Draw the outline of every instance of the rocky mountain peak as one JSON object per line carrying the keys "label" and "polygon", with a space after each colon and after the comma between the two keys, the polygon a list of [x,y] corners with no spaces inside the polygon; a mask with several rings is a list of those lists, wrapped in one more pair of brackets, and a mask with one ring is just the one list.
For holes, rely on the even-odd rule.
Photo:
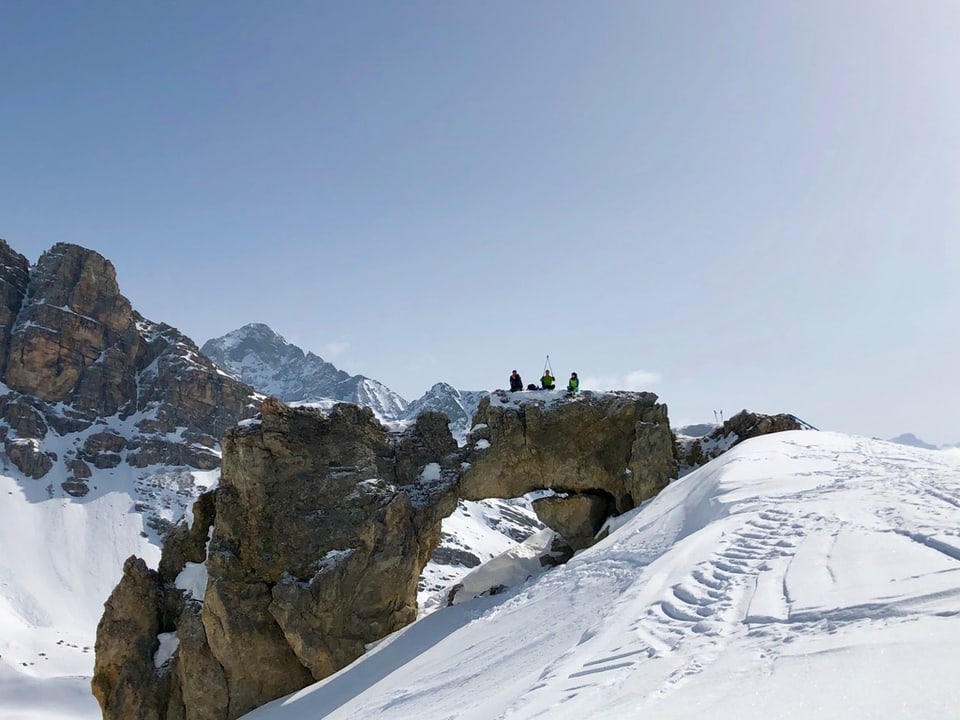
{"label": "rocky mountain peak", "polygon": [[260,323],[251,323],[220,337],[209,340],[200,349],[226,372],[252,386],[266,395],[274,396],[285,402],[312,402],[327,400],[352,403],[371,408],[380,420],[396,420],[402,417],[408,404],[406,400],[379,382],[361,375],[350,375],[312,352],[307,352],[287,341],[267,325]]}
{"label": "rocky mountain peak", "polygon": [[[28,477],[39,479],[62,463],[63,491],[76,496],[89,492],[90,464],[103,469],[124,462],[135,467],[166,464],[208,469],[219,463],[215,449],[220,435],[239,420],[257,411],[252,389],[220,372],[192,341],[171,326],[143,318],[120,291],[114,266],[99,253],[73,244],[59,243],[43,254],[35,265],[0,241],[0,378],[6,385],[0,398],[0,432],[8,458]],[[62,456],[53,446],[62,448],[65,441],[70,449]]]}
{"label": "rocky mountain peak", "polygon": [[413,419],[421,412],[430,411],[443,413],[450,419],[450,429],[459,442],[464,442],[472,424],[472,419],[481,402],[489,393],[485,391],[462,391],[445,382],[440,382],[435,384],[420,398],[410,403],[406,410],[406,417]]}
{"label": "rocky mountain peak", "polygon": [[223,366],[240,369],[248,356],[259,358],[265,362],[274,363],[286,362],[304,359],[304,352],[296,346],[288,343],[283,337],[267,325],[262,323],[249,323],[238,329],[230,332],[220,338],[209,340],[203,345],[203,352]]}
{"label": "rocky mountain peak", "polygon": [[26,291],[12,327],[4,380],[11,389],[49,401],[71,401],[83,408],[109,414],[117,413],[123,401],[132,395],[133,363],[140,349],[140,338],[134,323],[133,310],[128,300],[120,294],[113,265],[98,253],[78,246],[61,243],[44,253],[30,273]]}

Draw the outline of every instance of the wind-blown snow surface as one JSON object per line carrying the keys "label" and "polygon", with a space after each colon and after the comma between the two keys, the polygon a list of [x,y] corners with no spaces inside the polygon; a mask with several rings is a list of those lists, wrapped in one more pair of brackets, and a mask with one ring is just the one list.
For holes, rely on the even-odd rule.
{"label": "wind-blown snow surface", "polygon": [[960,702],[956,671],[960,645],[960,451],[933,452],[838,434],[796,431],[752,439],[673,484],[600,543],[562,566],[503,594],[436,611],[389,638],[337,675],[246,715],[247,720],[398,718],[489,720],[493,718],[655,718],[662,720],[707,716],[714,720],[956,717]]}

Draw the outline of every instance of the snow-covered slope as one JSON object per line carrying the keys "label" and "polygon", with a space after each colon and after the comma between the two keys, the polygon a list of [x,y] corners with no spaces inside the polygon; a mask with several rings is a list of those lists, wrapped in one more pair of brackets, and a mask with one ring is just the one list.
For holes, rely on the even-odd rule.
{"label": "snow-covered slope", "polygon": [[955,717],[960,699],[955,673],[960,636],[960,451],[934,452],[832,433],[788,432],[751,439],[677,482],[627,518],[608,538],[564,565],[502,594],[438,610],[387,639],[354,664],[322,682],[246,715],[249,720],[358,717],[486,720],[493,718],[656,718],[666,720],[706,716],[714,720]]}
{"label": "snow-covered slope", "polygon": [[285,402],[313,402],[325,399],[349,402],[371,408],[379,419],[394,420],[402,417],[407,406],[407,401],[379,382],[360,375],[352,376],[311,352],[304,353],[302,349],[290,343],[266,325],[259,323],[251,323],[221,337],[209,340],[202,346],[201,351],[226,371],[265,394],[274,396]]}
{"label": "snow-covered slope", "polygon": [[155,567],[160,555],[157,526],[146,521],[165,515],[175,520],[200,489],[214,482],[219,471],[200,472],[158,467],[136,469],[123,463],[110,470],[95,469],[90,482],[93,489],[85,498],[73,498],[53,488],[57,479],[38,481],[20,476],[15,470],[0,475],[0,549],[0,671],[0,720],[26,720],[30,718],[100,718],[99,707],[90,692],[96,626],[103,611],[103,604],[120,577],[124,559],[135,553]]}

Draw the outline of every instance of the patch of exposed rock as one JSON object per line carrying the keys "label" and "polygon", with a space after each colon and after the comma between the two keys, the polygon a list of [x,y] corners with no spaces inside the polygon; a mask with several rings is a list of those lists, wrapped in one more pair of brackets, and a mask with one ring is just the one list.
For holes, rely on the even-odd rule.
{"label": "patch of exposed rock", "polygon": [[583,549],[592,545],[598,532],[611,513],[609,498],[603,494],[584,492],[566,496],[553,496],[541,498],[533,502],[533,507],[539,518],[544,524],[558,532],[567,542],[573,550]]}
{"label": "patch of exposed rock", "polygon": [[141,720],[159,720],[160,716],[156,712],[158,694],[162,694],[169,682],[169,678],[158,678],[154,670],[154,656],[159,646],[160,619],[159,600],[161,591],[158,574],[147,567],[143,560],[131,556],[124,564],[122,578],[106,602],[103,616],[98,624],[92,692],[103,708],[110,708],[110,714],[103,714],[106,719]]}
{"label": "patch of exposed rock", "polygon": [[43,452],[38,441],[34,439],[17,438],[6,440],[4,446],[7,456],[18,469],[26,476],[35,479],[41,478],[48,473],[57,457],[54,453]]}
{"label": "patch of exposed rock", "polygon": [[678,448],[681,460],[680,474],[684,475],[714,459],[735,445],[750,438],[772,433],[811,428],[793,415],[785,413],[769,415],[742,410],[709,433],[701,437],[692,438]]}
{"label": "patch of exposed rock", "polygon": [[26,294],[29,280],[29,262],[26,257],[14,251],[4,240],[0,240],[0,376],[5,376],[7,359],[9,355],[10,342],[12,329],[20,310],[21,305]]}

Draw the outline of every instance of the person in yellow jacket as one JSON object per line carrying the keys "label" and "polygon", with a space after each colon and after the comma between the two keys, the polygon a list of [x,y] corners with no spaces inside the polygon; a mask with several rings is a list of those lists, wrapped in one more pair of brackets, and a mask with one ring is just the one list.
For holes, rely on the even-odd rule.
{"label": "person in yellow jacket", "polygon": [[567,386],[567,392],[573,394],[577,393],[579,390],[579,380],[576,372],[572,372]]}
{"label": "person in yellow jacket", "polygon": [[544,390],[551,390],[555,389],[555,379],[552,375],[550,370],[546,369],[541,379],[541,388]]}

